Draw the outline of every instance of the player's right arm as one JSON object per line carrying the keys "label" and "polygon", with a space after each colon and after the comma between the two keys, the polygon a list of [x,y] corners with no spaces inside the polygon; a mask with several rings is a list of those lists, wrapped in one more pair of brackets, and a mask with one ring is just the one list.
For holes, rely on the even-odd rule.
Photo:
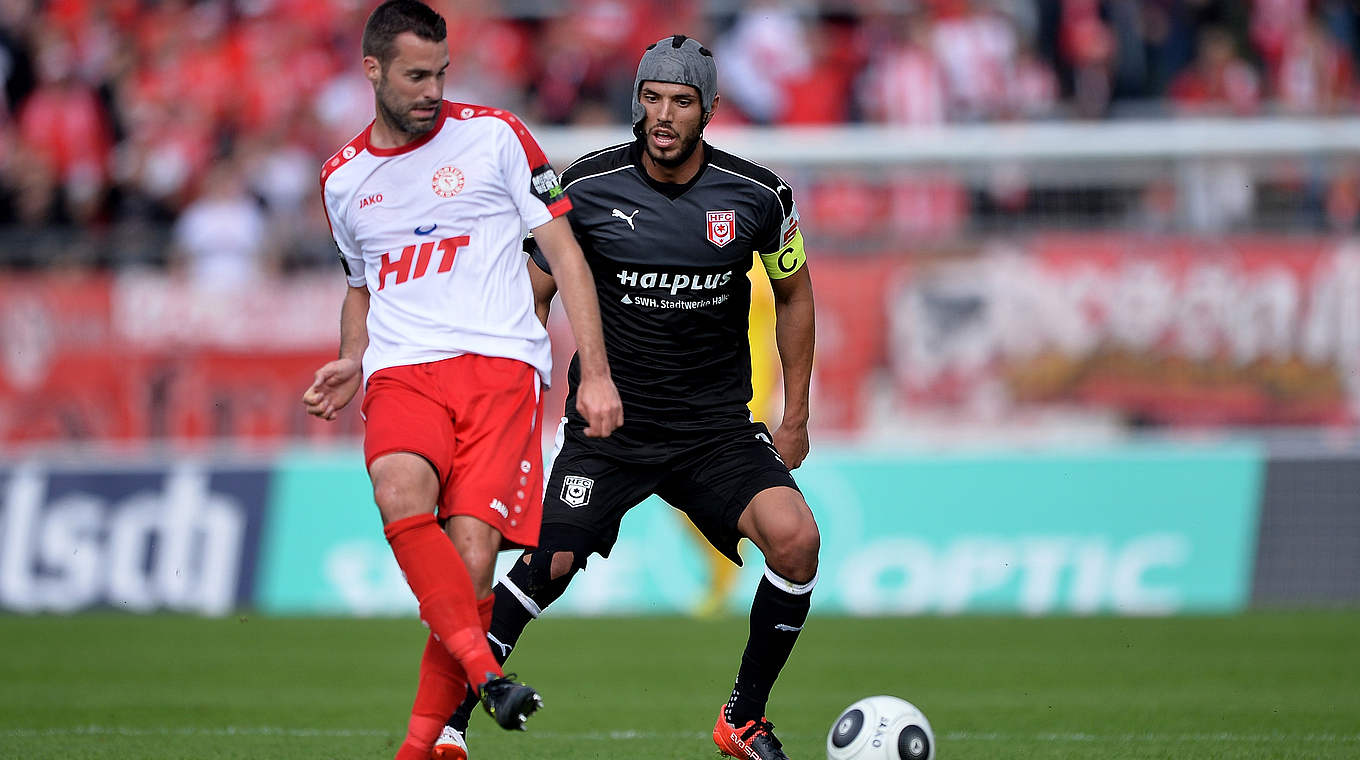
{"label": "player's right arm", "polygon": [[558,217],[533,229],[534,239],[552,271],[552,278],[561,292],[563,304],[577,342],[577,356],[581,375],[576,394],[576,408],[587,423],[585,434],[591,437],[606,437],[623,423],[623,406],[610,374],[603,335],[598,299],[592,274],[566,217]]}
{"label": "player's right arm", "polygon": [[324,165],[320,176],[322,205],[349,286],[341,308],[339,358],[318,368],[312,384],[303,394],[302,401],[308,413],[326,420],[334,420],[340,410],[352,400],[362,381],[362,359],[368,345],[367,320],[370,304],[370,293],[366,283],[362,253],[341,210],[346,206],[341,195],[328,189],[327,182],[336,169],[355,154],[351,144]]}
{"label": "player's right arm", "polygon": [[341,310],[341,336],[339,357],[317,369],[313,383],[304,393],[302,399],[308,413],[326,420],[334,420],[340,410],[349,403],[357,392],[362,379],[362,358],[368,343],[366,323],[370,299],[368,288],[349,286]]}

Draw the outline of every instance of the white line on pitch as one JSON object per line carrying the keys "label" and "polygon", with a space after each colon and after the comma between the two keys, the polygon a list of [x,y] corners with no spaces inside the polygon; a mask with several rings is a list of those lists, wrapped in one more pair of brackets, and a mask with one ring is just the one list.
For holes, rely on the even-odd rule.
{"label": "white line on pitch", "polygon": [[[1295,742],[1319,744],[1360,744],[1360,734],[1330,733],[1235,733],[1229,732],[1185,733],[1099,734],[1080,732],[1063,733],[1045,732],[1027,735],[991,732],[942,732],[939,738],[951,742],[1012,742],[1023,741],[1057,743],[1142,742],[1219,742],[1242,743]],[[27,738],[74,736],[121,736],[134,737],[157,736],[267,736],[336,738],[355,737],[400,737],[400,731],[371,729],[343,729],[289,728],[273,726],[243,726],[175,728],[163,727],[141,728],[114,726],[86,725],[60,728],[22,728],[0,729],[0,737]],[[709,737],[709,732],[667,732],[622,730],[577,732],[534,731],[532,735],[543,738],[567,738],[579,740],[678,739],[700,739]]]}

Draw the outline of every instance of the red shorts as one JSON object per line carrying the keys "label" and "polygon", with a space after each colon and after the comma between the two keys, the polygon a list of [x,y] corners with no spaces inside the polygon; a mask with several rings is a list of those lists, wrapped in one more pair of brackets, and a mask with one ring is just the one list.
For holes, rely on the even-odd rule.
{"label": "red shorts", "polygon": [[469,515],[496,527],[503,536],[502,548],[537,546],[541,521],[543,459],[541,445],[542,404],[540,379],[532,366],[517,360],[468,354],[440,361],[387,368],[374,372],[368,380],[362,407],[365,424],[364,457],[367,465],[386,453],[407,452],[422,456],[432,464],[440,481],[438,516],[442,520],[454,515]]}

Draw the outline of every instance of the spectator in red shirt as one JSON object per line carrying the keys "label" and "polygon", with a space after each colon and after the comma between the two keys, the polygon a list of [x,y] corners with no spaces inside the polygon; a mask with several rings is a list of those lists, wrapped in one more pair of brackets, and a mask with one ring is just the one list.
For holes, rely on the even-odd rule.
{"label": "spectator in red shirt", "polygon": [[28,223],[40,222],[45,214],[62,213],[79,224],[89,224],[98,216],[107,192],[111,138],[107,113],[93,89],[75,77],[71,47],[55,32],[47,29],[40,39],[37,56],[38,85],[20,106],[18,113],[18,150],[27,155],[27,178],[19,183],[35,196],[24,201]]}
{"label": "spectator in red shirt", "polygon": [[1244,115],[1256,112],[1260,97],[1259,79],[1254,69],[1237,54],[1233,38],[1224,29],[1211,27],[1201,34],[1198,55],[1191,65],[1174,79],[1169,89],[1169,95],[1179,110],[1192,113],[1220,113]]}
{"label": "spectator in red shirt", "polygon": [[1280,62],[1274,76],[1274,92],[1285,112],[1297,114],[1331,114],[1353,107],[1355,99],[1354,69],[1350,57],[1341,47],[1320,20],[1315,19],[1298,27],[1288,38],[1284,45]]}
{"label": "spectator in red shirt", "polygon": [[1112,67],[1115,54],[1115,37],[1101,17],[1098,0],[1063,0],[1058,45],[1060,54],[1072,68],[1075,112],[1080,116],[1090,118],[1104,115],[1109,105],[1112,94]]}
{"label": "spectator in red shirt", "polygon": [[1275,72],[1281,64],[1288,42],[1295,32],[1307,24],[1309,0],[1251,0],[1251,8],[1248,34],[1256,52],[1261,56],[1267,72]]}
{"label": "spectator in red shirt", "polygon": [[947,97],[944,73],[932,47],[934,24],[928,12],[917,12],[902,22],[902,38],[874,57],[863,77],[861,95],[866,115],[874,121],[906,125],[935,125],[945,122],[947,114]]}
{"label": "spectator in red shirt", "polygon": [[777,120],[780,124],[827,125],[841,124],[850,120],[850,97],[853,91],[852,83],[860,61],[855,45],[853,28],[830,23],[809,27],[807,40],[811,59],[809,68],[788,78],[787,84],[794,96],[785,100],[782,110]]}
{"label": "spectator in red shirt", "polygon": [[805,76],[811,64],[806,26],[800,14],[792,8],[767,0],[758,0],[744,8],[729,31],[716,43],[715,54],[723,63],[724,103],[738,111],[750,123],[765,125],[772,124],[786,111],[788,100],[797,95],[791,89],[791,83]]}
{"label": "spectator in red shirt", "polygon": [[[1190,66],[1173,80],[1169,93],[1177,108],[1185,113],[1206,114],[1245,115],[1255,112],[1259,104],[1259,84],[1255,70],[1237,54],[1233,38],[1223,28],[1209,27],[1201,34],[1198,56]],[[1243,162],[1232,159],[1182,161],[1177,167],[1177,193],[1189,225],[1198,232],[1221,233],[1244,223],[1250,218],[1255,200],[1250,171]]]}

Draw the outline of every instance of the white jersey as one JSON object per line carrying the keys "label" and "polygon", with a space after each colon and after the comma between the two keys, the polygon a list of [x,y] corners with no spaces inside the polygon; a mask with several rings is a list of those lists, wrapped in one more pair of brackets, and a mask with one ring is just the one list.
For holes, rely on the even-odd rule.
{"label": "white jersey", "polygon": [[371,125],[324,164],[321,176],[323,203],[351,286],[368,288],[371,297],[367,321],[369,343],[363,358],[364,379],[381,368],[436,361],[467,353],[521,360],[535,367],[546,384],[551,373],[549,336],[535,315],[533,298],[521,246],[525,232],[566,213],[571,207],[543,153],[522,122],[508,111],[445,101],[434,129],[414,142],[391,150],[370,145]]}

